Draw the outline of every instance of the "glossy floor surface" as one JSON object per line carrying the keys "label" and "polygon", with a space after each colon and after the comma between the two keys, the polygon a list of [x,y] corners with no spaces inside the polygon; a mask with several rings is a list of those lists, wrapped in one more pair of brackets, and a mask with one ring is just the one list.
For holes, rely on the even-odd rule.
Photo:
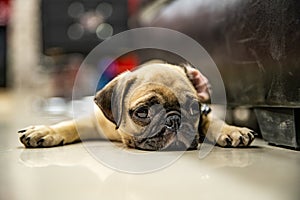
{"label": "glossy floor surface", "polygon": [[[42,200],[65,199],[76,200],[82,199],[86,200],[103,199],[137,200],[144,199],[215,199],[288,200],[300,200],[300,152],[271,146],[260,140],[256,140],[250,148],[235,149],[214,147],[205,158],[199,159],[199,151],[192,151],[186,152],[176,161],[164,168],[151,173],[133,174],[116,171],[105,166],[96,160],[81,143],[61,147],[37,149],[25,149],[18,140],[17,130],[27,125],[44,123],[49,124],[61,120],[63,116],[55,116],[38,112],[32,104],[37,97],[0,91],[0,199],[15,200]],[[108,142],[95,141],[84,144],[103,149],[109,152],[112,147]],[[163,158],[178,152],[170,152],[168,153],[158,153],[156,157]],[[135,163],[138,165],[146,163]],[[133,151],[132,153],[142,153]]]}

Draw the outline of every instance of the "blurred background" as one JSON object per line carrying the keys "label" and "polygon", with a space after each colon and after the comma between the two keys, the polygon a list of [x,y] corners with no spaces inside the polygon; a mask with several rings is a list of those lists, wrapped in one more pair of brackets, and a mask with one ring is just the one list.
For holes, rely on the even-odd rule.
{"label": "blurred background", "polygon": [[[228,106],[227,121],[234,124],[248,126],[261,133],[263,138],[273,144],[293,148],[300,148],[300,127],[299,123],[300,91],[300,3],[296,0],[113,0],[0,0],[0,88],[0,107],[1,115],[9,115],[9,96],[16,93],[29,103],[32,111],[56,115],[65,114],[69,111],[73,85],[77,72],[85,57],[94,47],[104,40],[116,34],[129,29],[148,26],[163,27],[179,31],[188,35],[200,43],[208,52],[218,67],[224,81],[227,95]],[[99,61],[98,66],[90,66],[90,75],[82,84],[83,95],[93,95],[94,91],[88,91],[89,85],[96,85],[99,90],[110,80],[119,73],[125,70],[130,69],[149,59],[162,59],[174,64],[183,61],[177,56],[163,51],[152,49],[147,49],[142,51],[129,53],[113,61],[108,57]],[[113,62],[100,79],[95,75],[104,63]]]}

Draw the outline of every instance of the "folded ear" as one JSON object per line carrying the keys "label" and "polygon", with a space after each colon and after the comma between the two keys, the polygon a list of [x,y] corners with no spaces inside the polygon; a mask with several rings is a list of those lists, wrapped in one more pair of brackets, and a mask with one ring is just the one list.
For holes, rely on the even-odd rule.
{"label": "folded ear", "polygon": [[116,124],[116,122],[112,113],[112,99],[112,95],[116,86],[118,82],[118,77],[108,83],[106,86],[96,93],[94,100],[95,102],[102,111],[106,118],[110,120],[112,122]]}
{"label": "folded ear", "polygon": [[126,72],[118,76],[111,81],[102,89],[96,93],[94,100],[95,102],[99,107],[102,111],[106,118],[108,119],[116,125],[116,129],[118,129],[121,123],[122,119],[124,103],[124,100],[129,90],[135,79],[135,78],[131,77],[130,74],[132,72]]}
{"label": "folded ear", "polygon": [[197,92],[199,98],[201,102],[206,102],[210,100],[211,88],[207,78],[198,70],[194,68],[188,64],[185,64],[184,67],[185,72],[187,76],[194,86]]}

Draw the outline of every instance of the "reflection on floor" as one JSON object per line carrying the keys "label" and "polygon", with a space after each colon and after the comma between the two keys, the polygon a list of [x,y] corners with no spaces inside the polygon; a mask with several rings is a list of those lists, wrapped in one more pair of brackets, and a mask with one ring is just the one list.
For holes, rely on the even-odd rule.
{"label": "reflection on floor", "polygon": [[[108,142],[94,141],[83,144],[79,143],[62,147],[38,149],[25,149],[18,140],[16,129],[35,123],[51,123],[61,120],[64,116],[46,116],[30,109],[31,98],[18,94],[7,94],[0,93],[0,139],[1,143],[0,148],[0,199],[20,200],[51,199],[86,199],[90,200],[97,199],[202,199],[227,199],[298,200],[300,196],[299,188],[300,184],[300,152],[270,146],[261,140],[256,140],[250,148],[235,149],[214,147],[210,153],[203,159],[199,159],[199,151],[192,151],[186,152],[177,160],[169,166],[151,173],[139,174],[133,174],[116,171],[97,161],[86,148],[87,145],[103,149],[108,152],[115,146]],[[158,159],[168,156],[172,156],[173,152],[168,155],[163,153],[157,154]],[[130,151],[134,154],[147,154],[143,152]],[[135,163],[140,166],[143,163]],[[158,162],[154,158],[153,162]]]}

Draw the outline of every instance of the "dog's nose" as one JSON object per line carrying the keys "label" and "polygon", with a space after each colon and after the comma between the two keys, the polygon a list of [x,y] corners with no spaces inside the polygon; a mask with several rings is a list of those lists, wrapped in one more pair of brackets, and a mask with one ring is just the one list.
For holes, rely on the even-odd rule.
{"label": "dog's nose", "polygon": [[165,124],[166,128],[172,131],[175,131],[179,129],[181,123],[181,119],[180,114],[176,112],[177,113],[171,112],[173,113],[168,114],[166,118]]}

